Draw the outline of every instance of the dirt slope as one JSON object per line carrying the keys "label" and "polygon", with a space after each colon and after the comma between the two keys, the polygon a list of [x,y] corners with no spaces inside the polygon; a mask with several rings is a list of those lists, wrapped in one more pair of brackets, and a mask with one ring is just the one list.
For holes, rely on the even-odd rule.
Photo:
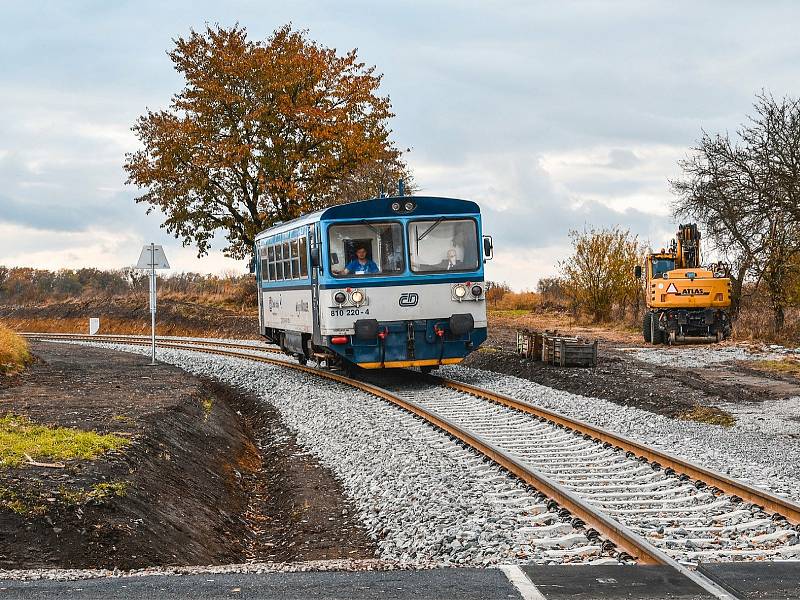
{"label": "dirt slope", "polygon": [[92,460],[67,460],[65,468],[25,466],[0,468],[0,497],[14,502],[0,502],[0,569],[44,566],[130,568],[158,565],[216,564],[258,559],[370,558],[374,553],[333,476],[308,457],[291,458],[301,453],[272,411],[238,391],[190,376],[179,369],[165,365],[150,368],[143,356],[58,344],[36,344],[32,347],[39,360],[32,368],[0,389],[0,412],[24,415],[36,422],[120,434],[133,440],[126,449]]}

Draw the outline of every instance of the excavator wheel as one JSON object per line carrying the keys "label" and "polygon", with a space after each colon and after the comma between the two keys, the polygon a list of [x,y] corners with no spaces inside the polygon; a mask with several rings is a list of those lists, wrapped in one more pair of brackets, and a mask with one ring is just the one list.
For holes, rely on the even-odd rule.
{"label": "excavator wheel", "polygon": [[642,329],[644,341],[647,343],[651,342],[651,326],[652,313],[648,312],[645,312],[643,319]]}
{"label": "excavator wheel", "polygon": [[650,340],[653,345],[659,345],[664,343],[664,336],[662,331],[658,327],[658,318],[656,314],[651,314],[650,325],[651,323],[650,332],[651,330]]}

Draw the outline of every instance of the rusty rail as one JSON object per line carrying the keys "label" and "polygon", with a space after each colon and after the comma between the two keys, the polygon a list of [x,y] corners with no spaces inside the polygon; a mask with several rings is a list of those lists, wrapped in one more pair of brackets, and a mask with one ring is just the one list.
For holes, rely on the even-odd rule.
{"label": "rusty rail", "polygon": [[594,439],[614,446],[656,463],[665,468],[672,468],[675,472],[685,474],[693,479],[715,487],[728,494],[735,496],[771,512],[780,514],[793,524],[800,524],[800,505],[789,500],[710,470],[701,466],[663,451],[651,448],[624,436],[538,406],[497,393],[460,382],[435,376],[430,376],[441,385],[491,401],[532,415]]}

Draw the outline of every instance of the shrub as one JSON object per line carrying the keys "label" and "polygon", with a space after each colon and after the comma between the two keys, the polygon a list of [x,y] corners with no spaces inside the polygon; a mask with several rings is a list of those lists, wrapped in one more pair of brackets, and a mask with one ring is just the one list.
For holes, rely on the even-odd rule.
{"label": "shrub", "polygon": [[6,374],[20,371],[29,362],[31,358],[26,341],[20,336],[0,323],[0,374]]}

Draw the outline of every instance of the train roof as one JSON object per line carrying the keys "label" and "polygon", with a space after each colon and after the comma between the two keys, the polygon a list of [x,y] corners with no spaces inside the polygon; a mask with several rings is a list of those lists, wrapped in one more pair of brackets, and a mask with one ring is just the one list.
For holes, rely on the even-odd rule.
{"label": "train roof", "polygon": [[[387,218],[399,216],[425,217],[452,214],[476,214],[480,212],[478,205],[471,201],[451,198],[420,196],[407,196],[403,197],[395,197],[375,198],[367,200],[336,205],[307,214],[295,219],[277,224],[261,232],[256,236],[256,240],[289,231],[305,225],[325,220],[347,219],[354,218]],[[398,213],[391,210],[391,204],[398,200],[404,202],[410,200],[417,204],[417,208],[411,213]]]}

